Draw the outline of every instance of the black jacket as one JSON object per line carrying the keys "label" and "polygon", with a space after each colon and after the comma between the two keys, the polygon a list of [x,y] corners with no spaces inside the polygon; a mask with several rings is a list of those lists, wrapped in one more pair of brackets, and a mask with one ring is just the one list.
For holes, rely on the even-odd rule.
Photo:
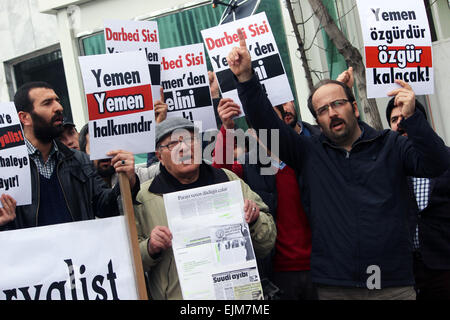
{"label": "black jacket", "polygon": [[[450,170],[447,170],[444,174],[436,178],[430,179],[430,187],[427,207],[422,212],[418,213],[417,203],[414,198],[412,209],[410,213],[411,219],[411,232],[414,236],[417,223],[419,227],[419,248],[423,261],[428,268],[438,270],[450,270]],[[409,182],[411,193],[414,194],[412,178]],[[450,156],[450,147],[449,150],[449,158]]]}
{"label": "black jacket", "polygon": [[362,137],[354,144],[351,153],[336,146],[324,136],[306,138],[298,135],[278,119],[257,78],[253,76],[252,80],[237,85],[240,99],[247,115],[256,129],[280,129],[280,159],[300,174],[302,201],[311,225],[312,235],[311,274],[314,282],[334,286],[366,287],[369,276],[367,272],[369,266],[376,265],[381,269],[381,287],[414,285],[412,266],[412,244],[408,226],[409,196],[407,176],[437,176],[443,173],[450,165],[448,154],[443,142],[434,132],[419,112],[402,122],[402,126],[408,133],[408,139],[390,130],[377,131],[364,123],[360,123],[363,133]]}
{"label": "black jacket", "polygon": [[[58,150],[57,155],[57,163],[55,169],[57,172],[57,177],[60,184],[70,213],[74,221],[79,221],[93,219],[96,217],[109,217],[119,215],[118,198],[120,194],[120,189],[118,183],[113,189],[109,188],[102,178],[98,175],[90,160],[88,155],[82,152],[68,148],[64,145],[57,141]],[[22,206],[16,208],[16,219],[9,224],[0,228],[0,230],[7,230],[33,227],[37,226],[39,206],[39,184],[39,173],[34,161],[30,161],[32,190],[32,205]],[[133,200],[139,190],[139,181],[138,179],[132,191]]]}

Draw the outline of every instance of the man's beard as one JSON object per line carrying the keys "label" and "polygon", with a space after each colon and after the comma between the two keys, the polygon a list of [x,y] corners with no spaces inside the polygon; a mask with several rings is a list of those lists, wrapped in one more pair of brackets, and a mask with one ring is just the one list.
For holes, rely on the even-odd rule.
{"label": "man's beard", "polygon": [[[30,114],[33,121],[33,127],[34,135],[36,139],[43,143],[50,143],[54,139],[59,137],[62,133],[64,129],[62,125],[62,120],[63,118],[62,113],[59,112],[53,116],[49,123],[47,122],[40,116],[33,111]],[[61,125],[55,126],[52,124],[57,121],[61,121]]]}
{"label": "man's beard", "polygon": [[[330,123],[329,127],[325,130],[323,129],[324,132],[327,137],[336,144],[339,145],[349,142],[347,141],[352,138],[358,124],[356,118],[354,121],[350,120],[348,122],[343,119],[339,118],[333,118]],[[345,124],[344,125],[344,130],[339,131],[341,132],[336,132],[333,130],[333,126],[341,123]]]}
{"label": "man's beard", "polygon": [[293,118],[293,119],[289,124],[289,125],[291,128],[295,128],[298,122],[298,117],[297,115],[293,115],[290,113],[289,113]]}
{"label": "man's beard", "polygon": [[[105,169],[100,166],[100,163],[99,163],[97,167],[97,173],[103,178],[108,178],[112,176],[115,172],[115,168],[111,165],[109,166]],[[103,161],[101,160],[99,160],[99,162]],[[108,160],[109,162],[109,159]]]}

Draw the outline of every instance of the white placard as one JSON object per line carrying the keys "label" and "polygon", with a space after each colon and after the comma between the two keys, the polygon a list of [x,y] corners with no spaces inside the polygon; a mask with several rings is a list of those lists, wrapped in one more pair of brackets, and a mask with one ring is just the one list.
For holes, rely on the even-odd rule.
{"label": "white placard", "polygon": [[201,124],[202,131],[217,129],[215,115],[211,98],[208,74],[203,44],[195,44],[191,45],[178,47],[161,50],[162,61],[161,62],[161,84],[164,90],[165,101],[168,106],[168,110],[167,117],[182,117]]}
{"label": "white placard", "polygon": [[155,117],[153,109],[153,101],[151,91],[151,82],[145,55],[143,51],[112,54],[85,56],[79,58],[89,112],[89,122],[90,156],[91,160],[107,158],[106,153],[112,150],[126,150],[136,154],[153,152],[155,147]]}
{"label": "white placard", "polygon": [[156,21],[132,21],[110,20],[104,20],[104,27],[106,52],[107,54],[142,50],[146,57],[149,71],[151,76],[152,92],[153,101],[157,101],[160,97],[160,44],[159,39],[158,26]]}
{"label": "white placard", "polygon": [[170,230],[173,236],[172,245],[182,293],[185,300],[260,300],[263,295],[249,228],[244,219],[244,203],[240,181],[233,181],[219,184],[172,193],[163,195]]}
{"label": "white placard", "polygon": [[118,217],[62,224],[11,231],[0,232],[0,243],[2,243],[2,252],[0,259],[0,300],[134,300],[138,298],[132,263],[131,251],[127,235],[125,217]]}
{"label": "white placard", "polygon": [[[28,152],[25,143],[22,129],[14,103],[10,102],[8,103],[0,103],[0,194],[7,194],[13,197],[16,201],[18,206],[31,204],[32,199],[31,194],[31,177]],[[0,201],[0,209],[2,205]]]}
{"label": "white placard", "polygon": [[393,82],[398,78],[410,84],[416,95],[434,94],[434,76],[432,58],[432,44],[427,15],[423,0],[399,0],[395,1],[387,0],[371,1],[357,0],[365,47],[367,88],[368,98],[386,97],[387,93],[400,87]]}
{"label": "white placard", "polygon": [[238,95],[233,75],[227,64],[226,58],[233,47],[239,46],[239,38],[236,29],[241,28],[246,38],[246,44],[252,58],[252,66],[268,96],[273,106],[277,106],[286,102],[294,100],[290,86],[275,40],[265,13],[264,12],[253,16],[201,31],[210,59],[212,65],[217,77],[221,91],[223,97],[232,98],[238,105],[242,105]]}

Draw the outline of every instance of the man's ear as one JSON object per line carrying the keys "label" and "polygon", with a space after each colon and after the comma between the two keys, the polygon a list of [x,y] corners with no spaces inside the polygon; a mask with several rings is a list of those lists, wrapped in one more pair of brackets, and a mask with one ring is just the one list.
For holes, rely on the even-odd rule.
{"label": "man's ear", "polygon": [[158,148],[157,147],[155,152],[157,159],[158,157],[159,162],[160,162],[164,165],[161,155],[161,154],[158,150],[160,149]]}
{"label": "man's ear", "polygon": [[31,114],[29,112],[19,111],[18,113],[19,119],[23,126],[31,126],[32,124]]}
{"label": "man's ear", "polygon": [[354,113],[357,119],[358,118],[359,120],[360,116],[359,110],[357,104],[357,103],[355,100],[352,105],[352,107],[354,111]]}

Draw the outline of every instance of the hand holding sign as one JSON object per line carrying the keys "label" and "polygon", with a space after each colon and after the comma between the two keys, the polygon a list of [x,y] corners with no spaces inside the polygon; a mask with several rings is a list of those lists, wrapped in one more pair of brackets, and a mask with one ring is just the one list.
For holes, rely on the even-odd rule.
{"label": "hand holding sign", "polygon": [[239,47],[234,47],[227,57],[227,61],[230,68],[234,75],[238,78],[239,82],[245,82],[251,79],[253,73],[251,63],[251,57],[246,45],[245,37],[241,29],[238,29],[237,31],[239,38]]}
{"label": "hand holding sign", "polygon": [[16,202],[10,195],[2,194],[0,200],[3,207],[4,208],[0,208],[0,226],[6,225],[8,223],[14,220],[16,216],[15,213],[16,206]]}
{"label": "hand holding sign", "polygon": [[228,98],[225,98],[220,100],[218,107],[218,113],[221,120],[223,124],[225,129],[234,129],[235,125],[233,119],[241,114],[240,106],[236,104],[232,99]]}
{"label": "hand holding sign", "polygon": [[415,110],[415,94],[411,86],[407,83],[401,80],[397,80],[394,82],[401,86],[401,88],[392,91],[387,94],[391,97],[395,95],[394,106],[402,108],[402,114],[405,120],[406,119],[414,114]]}
{"label": "hand holding sign", "polygon": [[165,102],[163,89],[161,86],[160,91],[160,100],[156,101],[154,105],[155,117],[155,119],[156,123],[160,123],[165,120],[167,116],[168,106]]}
{"label": "hand holding sign", "polygon": [[136,182],[135,165],[134,155],[128,151],[120,150],[115,150],[107,153],[107,155],[112,157],[111,161],[111,165],[114,166],[116,173],[124,172],[127,176],[130,182],[131,189],[133,188]]}
{"label": "hand holding sign", "polygon": [[251,200],[246,199],[244,203],[244,205],[245,221],[249,224],[250,224],[254,222],[259,218],[260,212],[259,206],[253,201]]}
{"label": "hand holding sign", "polygon": [[173,238],[172,234],[168,228],[164,226],[156,226],[152,231],[147,246],[150,256],[153,256],[159,253],[163,250],[166,250],[172,246],[172,238]]}

